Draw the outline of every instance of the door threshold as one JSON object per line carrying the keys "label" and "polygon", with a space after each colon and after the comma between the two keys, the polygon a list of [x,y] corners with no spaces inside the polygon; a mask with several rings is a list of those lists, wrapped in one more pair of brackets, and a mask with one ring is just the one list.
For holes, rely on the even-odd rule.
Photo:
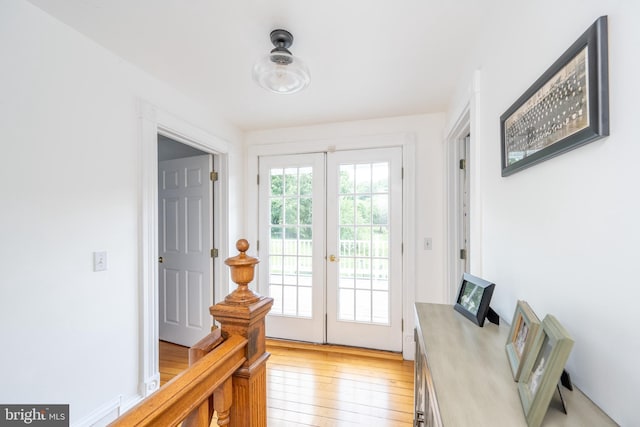
{"label": "door threshold", "polygon": [[280,339],[270,338],[266,338],[266,345],[269,347],[313,351],[351,355],[369,357],[382,359],[403,361],[403,356],[401,352],[395,352],[356,347],[328,344],[321,344],[306,342]]}

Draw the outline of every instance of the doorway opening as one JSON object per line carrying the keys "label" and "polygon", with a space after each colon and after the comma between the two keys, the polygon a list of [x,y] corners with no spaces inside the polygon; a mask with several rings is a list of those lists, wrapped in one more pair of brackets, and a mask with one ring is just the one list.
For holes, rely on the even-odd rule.
{"label": "doorway opening", "polygon": [[[158,268],[159,254],[158,233],[159,229],[158,206],[158,135],[163,136],[185,145],[213,155],[213,167],[218,173],[219,180],[215,182],[213,224],[214,248],[218,248],[218,257],[212,259],[214,271],[222,271],[222,261],[228,256],[229,214],[229,186],[228,171],[229,143],[181,118],[169,113],[141,100],[139,104],[140,134],[139,168],[140,174],[140,213],[139,234],[140,244],[139,251],[140,267],[139,271],[140,285],[140,322],[139,326],[140,346],[139,395],[144,399],[160,387],[159,362],[159,315]],[[219,274],[215,276],[214,286],[216,298],[224,294],[228,288],[228,275]]]}
{"label": "doorway opening", "polygon": [[447,193],[449,198],[447,205],[447,231],[448,235],[447,268],[447,283],[445,294],[451,301],[455,301],[459,283],[463,273],[471,271],[471,192],[472,168],[471,147],[472,141],[470,117],[470,109],[467,105],[447,139],[448,146],[447,151]]}
{"label": "doorway opening", "polygon": [[210,332],[213,322],[208,310],[214,302],[214,290],[215,274],[212,256],[214,255],[214,235],[213,230],[214,216],[213,155],[199,149],[181,143],[159,133],[158,140],[158,277],[159,322],[158,327],[160,340],[188,347],[192,346]]}

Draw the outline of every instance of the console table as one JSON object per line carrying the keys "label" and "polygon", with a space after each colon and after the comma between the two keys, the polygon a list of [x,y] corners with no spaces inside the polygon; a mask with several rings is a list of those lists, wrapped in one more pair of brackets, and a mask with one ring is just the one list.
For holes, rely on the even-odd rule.
{"label": "console table", "polygon": [[[415,365],[415,407],[414,426],[455,427],[467,426],[482,427],[508,426],[512,427],[527,426],[518,392],[517,384],[513,379],[504,348],[510,328],[502,322],[500,326],[487,322],[480,328],[456,312],[451,305],[415,303],[416,344]],[[542,425],[547,426],[613,426],[617,425],[574,386],[574,392],[562,387],[562,393],[567,407],[568,415],[563,414],[557,391],[552,401]]]}

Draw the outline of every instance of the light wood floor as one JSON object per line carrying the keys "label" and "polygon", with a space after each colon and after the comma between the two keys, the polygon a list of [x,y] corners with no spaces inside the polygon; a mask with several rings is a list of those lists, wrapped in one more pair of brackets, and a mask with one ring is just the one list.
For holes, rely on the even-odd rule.
{"label": "light wood floor", "polygon": [[[323,346],[268,340],[267,349],[271,354],[267,367],[268,427],[311,426],[361,426],[392,427],[411,426],[413,421],[413,362],[405,361],[398,354],[333,346]],[[188,366],[188,348],[160,341],[160,364],[161,384],[164,384]]]}

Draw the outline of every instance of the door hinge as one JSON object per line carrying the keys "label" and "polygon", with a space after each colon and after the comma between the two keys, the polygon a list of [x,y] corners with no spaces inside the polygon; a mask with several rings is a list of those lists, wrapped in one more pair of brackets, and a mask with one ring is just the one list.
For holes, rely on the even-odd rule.
{"label": "door hinge", "polygon": [[211,258],[217,258],[218,256],[218,249],[214,248],[212,249],[211,250]]}
{"label": "door hinge", "polygon": [[212,171],[211,173],[210,171],[210,180],[214,182],[218,181],[218,173],[216,171]]}
{"label": "door hinge", "polygon": [[404,243],[401,243],[401,254],[405,253],[404,252]]}
{"label": "door hinge", "polygon": [[402,319],[401,324],[401,332],[404,332],[404,319]]}
{"label": "door hinge", "polygon": [[401,179],[404,179],[404,167],[402,167],[401,170]]}
{"label": "door hinge", "polygon": [[260,183],[260,177],[259,173],[256,177],[257,181],[256,180],[258,186]]}
{"label": "door hinge", "polygon": [[258,240],[256,240],[256,251],[259,251],[260,243],[260,241]]}
{"label": "door hinge", "polygon": [[467,257],[467,253],[466,249],[461,249],[460,252],[460,258],[461,260],[465,260]]}
{"label": "door hinge", "polygon": [[466,169],[466,160],[464,159],[460,159],[459,164],[459,169],[464,170]]}

